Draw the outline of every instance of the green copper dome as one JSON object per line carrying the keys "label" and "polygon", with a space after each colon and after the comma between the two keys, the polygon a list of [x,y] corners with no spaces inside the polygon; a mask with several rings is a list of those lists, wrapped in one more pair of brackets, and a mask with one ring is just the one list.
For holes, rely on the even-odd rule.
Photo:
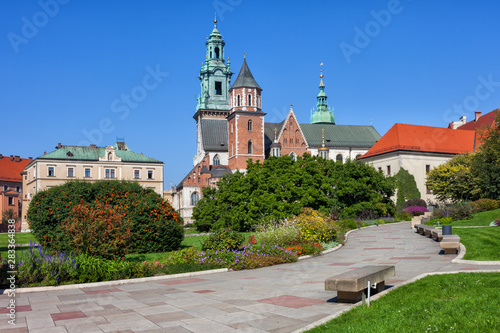
{"label": "green copper dome", "polygon": [[323,82],[323,75],[321,71],[320,78],[321,78],[319,86],[320,91],[317,96],[317,103],[316,107],[312,109],[311,114],[310,122],[313,124],[322,123],[335,124],[335,119],[333,111],[333,108],[328,106],[327,97],[326,93],[324,91],[325,86]]}

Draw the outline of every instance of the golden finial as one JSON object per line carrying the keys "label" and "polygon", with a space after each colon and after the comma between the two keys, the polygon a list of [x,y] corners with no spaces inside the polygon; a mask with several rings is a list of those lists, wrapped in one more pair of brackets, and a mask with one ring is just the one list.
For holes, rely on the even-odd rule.
{"label": "golden finial", "polygon": [[217,23],[216,14],[215,12],[214,18],[215,16],[214,21],[215,26]]}
{"label": "golden finial", "polygon": [[245,51],[244,56],[245,59],[247,54],[247,53]]}
{"label": "golden finial", "polygon": [[[324,77],[322,71],[322,67],[320,67],[320,78],[323,78]],[[320,66],[323,66],[323,62],[321,60],[320,62]]]}

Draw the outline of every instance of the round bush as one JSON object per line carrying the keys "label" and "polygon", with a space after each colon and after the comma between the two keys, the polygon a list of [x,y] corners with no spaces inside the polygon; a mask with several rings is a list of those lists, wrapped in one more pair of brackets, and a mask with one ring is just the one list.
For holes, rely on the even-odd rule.
{"label": "round bush", "polygon": [[416,206],[425,207],[427,207],[425,200],[418,198],[413,198],[415,199],[411,199],[404,202],[402,206],[403,210],[405,208]]}
{"label": "round bush", "polygon": [[182,220],[174,209],[154,191],[141,187],[137,182],[117,181],[100,181],[93,183],[74,181],[39,192],[32,198],[27,215],[31,229],[35,237],[46,247],[52,250],[72,251],[72,247],[68,235],[63,232],[61,227],[64,221],[68,218],[73,207],[87,204],[92,207],[98,204],[106,204],[112,206],[119,206],[124,210],[123,219],[130,221],[132,237],[127,253],[165,252],[178,249],[183,238]]}
{"label": "round bush", "polygon": [[242,245],[245,239],[243,235],[237,232],[233,231],[229,229],[220,229],[212,234],[204,241],[202,249],[205,250],[218,250],[220,249],[235,250],[239,249]]}

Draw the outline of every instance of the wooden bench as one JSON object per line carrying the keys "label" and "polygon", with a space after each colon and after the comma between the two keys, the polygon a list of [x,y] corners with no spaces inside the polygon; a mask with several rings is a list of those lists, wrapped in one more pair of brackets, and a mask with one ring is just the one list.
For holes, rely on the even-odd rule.
{"label": "wooden bench", "polygon": [[377,284],[373,293],[381,291],[385,289],[385,279],[395,276],[395,266],[372,265],[370,266],[366,266],[337,275],[330,277],[325,280],[325,290],[337,291],[337,302],[342,302],[355,303],[362,300],[362,295],[368,288],[368,281],[372,285]]}
{"label": "wooden bench", "polygon": [[443,249],[445,254],[457,254],[460,247],[460,239],[458,235],[443,235],[440,243],[440,247]]}

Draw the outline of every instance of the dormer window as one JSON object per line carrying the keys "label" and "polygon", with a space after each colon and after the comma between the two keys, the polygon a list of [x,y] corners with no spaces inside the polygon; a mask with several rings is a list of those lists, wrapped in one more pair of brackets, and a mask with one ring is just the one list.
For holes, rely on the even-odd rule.
{"label": "dormer window", "polygon": [[74,156],[72,152],[70,151],[69,151],[65,154],[69,157],[73,157]]}

